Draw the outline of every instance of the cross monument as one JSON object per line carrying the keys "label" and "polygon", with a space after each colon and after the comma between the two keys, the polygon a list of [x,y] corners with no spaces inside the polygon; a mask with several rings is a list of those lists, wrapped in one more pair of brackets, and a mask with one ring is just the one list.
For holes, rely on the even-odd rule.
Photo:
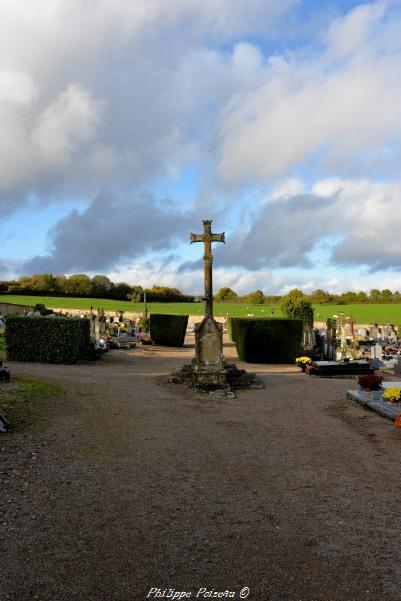
{"label": "cross monument", "polygon": [[204,242],[204,274],[205,296],[203,300],[205,301],[205,317],[213,318],[213,297],[212,274],[213,255],[212,254],[212,242],[220,242],[225,243],[225,233],[214,234],[211,230],[212,220],[203,220],[204,234],[190,234],[190,243],[200,242]]}
{"label": "cross monument", "polygon": [[204,234],[190,234],[190,243],[199,242],[204,242],[204,278],[205,294],[204,298],[205,304],[205,316],[200,323],[195,324],[195,356],[192,362],[192,378],[195,386],[205,388],[224,388],[227,383],[227,377],[223,352],[223,329],[222,324],[216,322],[213,315],[212,265],[213,261],[212,250],[212,242],[225,242],[225,233],[215,234],[211,231],[212,220],[203,220]]}

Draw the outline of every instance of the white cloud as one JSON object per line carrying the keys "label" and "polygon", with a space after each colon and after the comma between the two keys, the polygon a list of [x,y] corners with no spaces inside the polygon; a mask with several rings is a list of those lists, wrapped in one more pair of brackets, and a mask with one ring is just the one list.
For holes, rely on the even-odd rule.
{"label": "white cloud", "polygon": [[[319,47],[308,52],[297,52],[268,61],[257,85],[252,90],[244,90],[233,97],[222,114],[219,131],[221,146],[219,169],[222,178],[231,184],[261,180],[283,175],[290,170],[313,158],[316,169],[323,166],[327,170],[336,169],[345,172],[355,165],[363,169],[364,155],[370,148],[380,149],[384,145],[392,144],[399,149],[401,114],[401,82],[398,74],[401,68],[401,51],[388,33],[390,19],[394,28],[396,22],[399,31],[401,27],[400,15],[397,11],[386,13],[384,3],[356,7],[350,14],[334,23],[324,37],[326,46],[323,50]],[[371,160],[365,167],[372,170]]]}
{"label": "white cloud", "polygon": [[96,101],[80,84],[71,85],[56,98],[54,103],[47,107],[43,113],[39,116],[36,128],[32,131],[31,139],[34,146],[40,153],[43,160],[50,164],[61,164],[72,159],[73,154],[77,152],[82,147],[96,139],[96,131],[101,115],[101,103]]}
{"label": "white cloud", "polygon": [[268,198],[245,235],[242,227],[231,237],[236,241],[225,249],[216,251],[217,259],[227,266],[240,266],[254,271],[266,266],[286,268],[297,266],[310,268],[318,263],[324,246],[334,265],[366,266],[372,271],[401,268],[401,243],[399,233],[401,229],[401,182],[384,183],[365,180],[342,180],[338,178],[316,182],[309,191],[278,196],[274,191],[271,203]]}
{"label": "white cloud", "polygon": [[[3,158],[0,173],[0,212],[9,212],[23,203],[32,194],[52,201],[70,197],[91,198],[101,191],[103,186],[130,189],[148,184],[158,177],[178,173],[186,162],[209,154],[216,114],[220,108],[237,90],[253,86],[258,80],[262,62],[261,52],[254,46],[236,39],[247,35],[272,31],[278,19],[294,4],[294,0],[286,0],[279,4],[272,0],[207,0],[201,3],[196,0],[138,0],[134,2],[101,0],[95,3],[79,0],[3,0],[0,4],[0,149]],[[220,49],[223,43],[234,44],[233,52]]]}

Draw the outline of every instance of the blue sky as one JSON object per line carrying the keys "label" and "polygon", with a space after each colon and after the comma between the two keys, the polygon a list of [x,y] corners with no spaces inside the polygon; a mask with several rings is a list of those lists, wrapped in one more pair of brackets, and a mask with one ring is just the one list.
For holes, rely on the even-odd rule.
{"label": "blue sky", "polygon": [[190,231],[200,231],[202,219],[213,219],[214,231],[226,231],[226,245],[215,249],[215,288],[228,285],[241,294],[261,287],[266,293],[283,293],[292,288],[332,290],[384,288],[401,289],[401,158],[401,6],[398,0],[371,2],[292,0],[175,0],[97,1],[88,12],[86,0],[3,0],[0,6],[0,142],[2,161],[0,168],[0,278],[8,278],[37,272],[107,274],[114,280],[147,286],[164,283],[195,294],[202,291],[201,246],[188,244]]}

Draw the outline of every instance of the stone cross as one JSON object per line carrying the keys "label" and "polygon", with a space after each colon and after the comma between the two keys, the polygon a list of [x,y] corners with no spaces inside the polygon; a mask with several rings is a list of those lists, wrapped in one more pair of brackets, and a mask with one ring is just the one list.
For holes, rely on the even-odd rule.
{"label": "stone cross", "polygon": [[203,234],[190,234],[190,243],[199,242],[204,242],[204,272],[205,294],[204,300],[205,302],[205,316],[213,319],[213,301],[212,278],[212,265],[213,261],[212,250],[212,242],[221,242],[225,243],[225,233],[215,234],[211,233],[211,228],[212,220],[203,220],[204,232]]}

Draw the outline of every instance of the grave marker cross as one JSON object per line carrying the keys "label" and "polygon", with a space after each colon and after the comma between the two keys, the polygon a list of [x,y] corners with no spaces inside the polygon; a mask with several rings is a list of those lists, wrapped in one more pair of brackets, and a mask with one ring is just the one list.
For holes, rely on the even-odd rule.
{"label": "grave marker cross", "polygon": [[213,318],[213,302],[212,279],[212,265],[213,261],[212,250],[212,242],[221,242],[225,243],[225,233],[214,234],[211,230],[212,220],[203,220],[204,234],[190,234],[190,243],[199,242],[204,242],[204,272],[205,294],[204,300],[205,302],[205,316],[208,317]]}

